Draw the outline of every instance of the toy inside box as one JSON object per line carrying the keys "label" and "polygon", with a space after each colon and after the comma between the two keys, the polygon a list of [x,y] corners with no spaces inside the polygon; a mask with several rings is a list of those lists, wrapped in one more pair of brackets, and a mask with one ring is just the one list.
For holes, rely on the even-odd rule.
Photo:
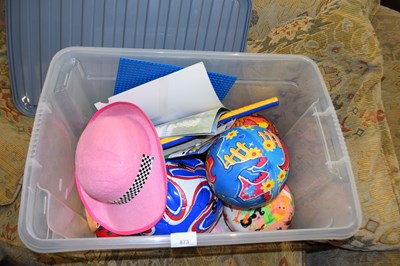
{"label": "toy inside box", "polygon": [[[361,224],[361,213],[349,158],[336,114],[317,66],[311,59],[302,56],[182,51],[71,47],[60,51],[51,62],[39,103],[26,163],[19,220],[19,235],[27,247],[38,252],[57,252],[77,250],[168,247],[183,246],[187,244],[201,246],[284,241],[340,239],[352,236]],[[76,188],[75,175],[75,155],[78,142],[89,121],[96,112],[95,103],[104,102],[113,95],[120,58],[129,58],[164,64],[186,67],[202,62],[208,71],[236,77],[234,84],[222,101],[224,106],[232,110],[274,97],[279,97],[279,106],[258,112],[273,121],[286,148],[290,159],[290,170],[285,184],[289,187],[295,203],[295,211],[289,228],[285,230],[232,232],[220,217],[216,230],[209,233],[190,234],[144,235],[109,238],[96,238],[86,219],[86,212]],[[288,190],[283,187],[282,192]]]}

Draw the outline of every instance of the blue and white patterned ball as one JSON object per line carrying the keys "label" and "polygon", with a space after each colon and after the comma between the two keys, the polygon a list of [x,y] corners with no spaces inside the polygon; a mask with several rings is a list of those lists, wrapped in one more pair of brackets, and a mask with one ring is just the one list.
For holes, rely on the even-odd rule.
{"label": "blue and white patterned ball", "polygon": [[151,229],[143,233],[146,235],[161,235],[182,232],[198,232],[196,233],[210,232],[218,221],[222,213],[223,206],[221,201],[215,195],[211,189],[206,178],[205,164],[201,160],[194,158],[188,158],[184,159],[172,159],[166,160],[166,164],[168,184],[168,188],[166,210],[161,220]]}
{"label": "blue and white patterned ball", "polygon": [[245,125],[237,127],[231,128],[220,135],[219,139],[212,145],[207,154],[206,161],[207,177],[210,185],[217,196],[226,203],[238,208],[255,208],[264,204],[270,201],[276,197],[285,183],[289,172],[289,160],[287,151],[283,142],[278,136],[269,130],[255,125]]}

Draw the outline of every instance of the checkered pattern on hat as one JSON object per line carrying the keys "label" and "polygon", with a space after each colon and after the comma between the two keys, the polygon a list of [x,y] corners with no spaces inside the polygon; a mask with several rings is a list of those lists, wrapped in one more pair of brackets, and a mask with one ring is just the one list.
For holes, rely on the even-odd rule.
{"label": "checkered pattern on hat", "polygon": [[150,156],[143,154],[141,164],[136,178],[132,185],[126,193],[117,200],[112,202],[112,203],[120,205],[120,204],[124,204],[129,202],[138,195],[141,190],[146,182],[150,173],[150,172],[154,158]]}

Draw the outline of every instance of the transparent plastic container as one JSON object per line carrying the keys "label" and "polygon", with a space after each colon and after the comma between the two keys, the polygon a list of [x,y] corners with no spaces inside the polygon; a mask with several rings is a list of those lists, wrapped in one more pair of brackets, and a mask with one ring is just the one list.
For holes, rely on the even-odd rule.
{"label": "transparent plastic container", "polygon": [[237,233],[231,232],[196,234],[197,246],[224,245],[283,241],[344,239],[350,237],[359,229],[361,222],[361,211],[349,156],[334,108],[317,65],[308,57],[292,55],[268,55],[243,53],[108,48],[70,47],[58,52],[51,61],[40,98],[25,166],[18,230],[20,238],[29,249],[38,252],[58,252],[82,250],[150,248],[171,247],[171,236],[137,236],[100,239],[92,236],[85,218],[85,212],[75,187],[74,170],[74,155],[77,142],[86,124],[96,110],[93,104],[100,101],[105,102],[113,93],[119,59],[125,57],[183,66],[188,66],[203,61],[208,71],[236,76],[237,80],[223,102],[229,108],[236,108],[274,96],[279,97],[279,106],[261,112],[275,123],[288,149],[290,160],[290,170],[287,182],[295,198],[296,210],[290,229],[281,231]]}

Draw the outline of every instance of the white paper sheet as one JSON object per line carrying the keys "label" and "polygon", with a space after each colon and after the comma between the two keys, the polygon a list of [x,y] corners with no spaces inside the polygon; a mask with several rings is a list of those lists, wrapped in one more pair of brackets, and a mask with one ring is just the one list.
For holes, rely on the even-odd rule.
{"label": "white paper sheet", "polygon": [[108,103],[96,103],[95,105],[98,110],[110,103],[120,101],[131,102],[140,107],[148,116],[155,126],[157,125],[199,113],[209,110],[224,107],[215,92],[209,78],[203,62],[201,62],[168,75],[149,82],[121,93],[110,97]]}

